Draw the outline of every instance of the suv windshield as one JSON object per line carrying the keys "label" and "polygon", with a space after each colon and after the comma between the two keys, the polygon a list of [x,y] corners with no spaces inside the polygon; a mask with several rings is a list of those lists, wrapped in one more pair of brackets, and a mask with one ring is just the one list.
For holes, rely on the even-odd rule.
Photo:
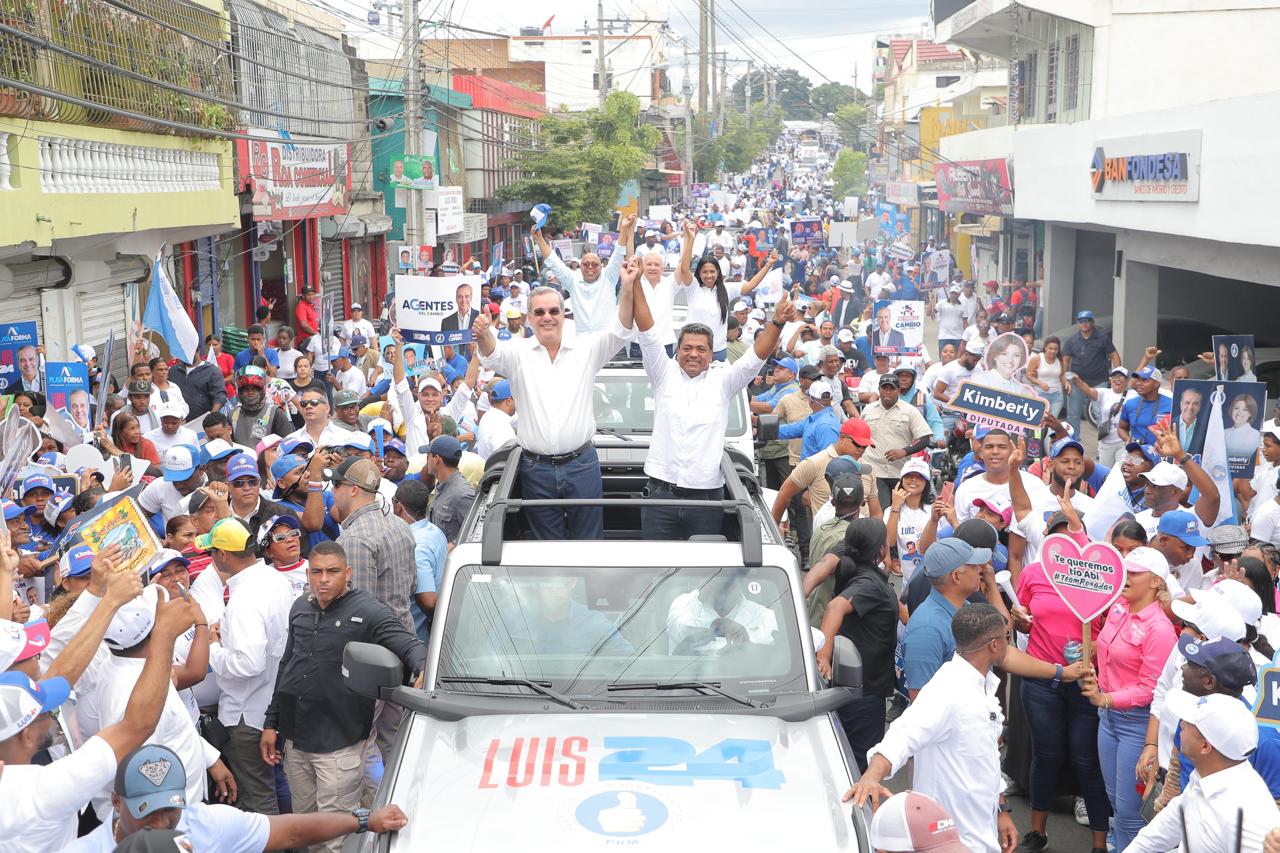
{"label": "suv windshield", "polygon": [[448,689],[487,692],[521,692],[519,688],[496,688],[492,685],[447,683],[449,678],[528,679],[566,695],[579,697],[604,693],[611,685],[710,682],[739,694],[756,695],[807,689],[792,599],[786,574],[779,568],[588,568],[463,567],[455,578],[436,678]]}
{"label": "suv windshield", "polygon": [[[654,399],[647,375],[642,371],[632,375],[601,375],[596,378],[594,393],[594,408],[597,425],[601,430],[613,430],[623,433],[651,434],[654,426]],[[747,430],[747,419],[742,395],[738,395],[730,403],[726,435],[732,437],[742,436]]]}

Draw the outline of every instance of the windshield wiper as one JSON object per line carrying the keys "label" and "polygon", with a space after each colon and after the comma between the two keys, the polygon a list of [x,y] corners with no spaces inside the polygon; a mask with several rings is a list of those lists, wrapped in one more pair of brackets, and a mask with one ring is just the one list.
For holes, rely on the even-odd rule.
{"label": "windshield wiper", "polygon": [[689,681],[680,682],[640,682],[614,683],[607,685],[607,692],[635,690],[653,690],[657,691],[686,689],[706,691],[716,694],[749,707],[755,708],[759,707],[759,703],[747,697],[736,694],[721,688],[719,682]]}
{"label": "windshield wiper", "polygon": [[520,678],[496,677],[441,677],[438,682],[445,683],[474,684],[481,684],[503,686],[524,686],[558,703],[575,710],[579,710],[584,707],[581,703],[569,698],[550,688],[549,683]]}
{"label": "windshield wiper", "polygon": [[615,436],[629,442],[634,441],[628,433],[624,433],[614,428],[602,427],[597,426],[595,432]]}

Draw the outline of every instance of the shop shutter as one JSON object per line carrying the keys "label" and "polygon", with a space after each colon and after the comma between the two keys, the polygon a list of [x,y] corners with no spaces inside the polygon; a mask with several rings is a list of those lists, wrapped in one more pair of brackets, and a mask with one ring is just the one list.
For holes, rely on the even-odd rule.
{"label": "shop shutter", "polygon": [[323,296],[332,296],[335,320],[347,319],[348,307],[345,300],[344,289],[342,240],[322,240],[321,245],[321,286],[320,291]]}
{"label": "shop shutter", "polygon": [[351,285],[352,301],[357,301],[364,305],[366,319],[381,316],[381,308],[378,304],[372,281],[372,250],[374,238],[349,239],[349,251],[351,270]]}
{"label": "shop shutter", "polygon": [[111,373],[122,386],[127,376],[127,327],[125,285],[113,284],[79,292],[79,330],[76,341],[92,345],[101,357],[109,332],[115,330],[115,351]]}
{"label": "shop shutter", "polygon": [[36,290],[6,297],[3,302],[4,323],[31,322],[36,323],[38,338],[41,344],[46,344],[42,318],[40,291]]}

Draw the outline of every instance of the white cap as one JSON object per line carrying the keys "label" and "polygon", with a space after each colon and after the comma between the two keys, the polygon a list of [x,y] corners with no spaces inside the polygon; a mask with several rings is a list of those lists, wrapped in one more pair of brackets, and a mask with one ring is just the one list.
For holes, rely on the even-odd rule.
{"label": "white cap", "polygon": [[908,474],[916,474],[922,477],[927,481],[931,481],[931,472],[929,464],[922,458],[913,456],[904,462],[900,475],[904,477]]}
{"label": "white cap", "polygon": [[369,435],[358,431],[349,431],[339,446],[369,451],[373,451],[373,440]]}
{"label": "white cap", "polygon": [[[1230,579],[1225,579],[1220,581],[1211,588],[1210,592],[1223,599],[1241,618],[1245,626],[1257,626],[1262,616],[1262,601],[1255,591],[1247,585],[1238,580]],[[1230,639],[1240,639],[1242,635]]]}
{"label": "white cap", "polygon": [[157,605],[162,596],[167,600],[167,592],[160,585],[152,584],[145,587],[140,595],[124,605],[114,614],[103,641],[110,647],[118,650],[129,649],[141,642],[150,634],[155,622]]}
{"label": "white cap", "polygon": [[1185,623],[1191,623],[1204,635],[1211,639],[1223,639],[1238,641],[1244,638],[1246,631],[1245,624],[1239,613],[1221,596],[1210,593],[1198,593],[1199,599],[1194,603],[1179,599],[1173,600],[1170,606],[1173,613]]}
{"label": "white cap", "polygon": [[980,356],[984,354],[986,347],[985,342],[976,338],[969,340],[965,345],[965,352],[971,354]]}
{"label": "white cap", "polygon": [[418,384],[418,389],[420,393],[423,387],[431,387],[439,391],[444,391],[438,380],[431,376],[420,377]]}
{"label": "white cap", "polygon": [[153,408],[153,412],[157,418],[172,417],[183,419],[187,416],[187,407],[175,397],[170,397],[167,401],[163,400],[159,401]]}
{"label": "white cap", "polygon": [[894,795],[884,801],[876,811],[869,828],[871,847],[876,850],[895,851],[915,851],[919,853],[972,853],[960,837],[959,826],[942,805],[930,797],[917,791],[906,791]]}
{"label": "white cap", "polygon": [[826,382],[815,382],[809,386],[808,393],[809,399],[817,400],[830,399],[833,395],[830,387]]}
{"label": "white cap", "polygon": [[959,285],[952,285],[948,288],[948,292],[958,294],[962,293],[963,288]]}
{"label": "white cap", "polygon": [[237,452],[241,452],[244,448],[233,445],[225,440],[220,438],[207,442],[204,446],[204,452],[208,459],[215,460],[230,456]]}
{"label": "white cap", "polygon": [[739,300],[733,304],[733,312],[749,311],[751,306],[749,306],[744,300]]}
{"label": "white cap", "polygon": [[760,321],[766,320],[765,312],[761,309],[757,308],[751,311],[749,315],[749,319]]}
{"label": "white cap", "polygon": [[1166,701],[1168,709],[1184,722],[1195,726],[1212,747],[1229,760],[1237,761],[1244,760],[1258,747],[1258,724],[1249,707],[1237,698],[1218,693],[1197,697],[1178,688],[1167,692]]}
{"label": "white cap", "polygon": [[1154,466],[1151,471],[1145,472],[1140,475],[1154,485],[1159,486],[1174,486],[1180,489],[1185,489],[1188,484],[1188,477],[1182,468],[1167,461],[1161,461]]}
{"label": "white cap", "polygon": [[845,328],[839,331],[836,336],[837,341],[851,343],[855,340],[855,336],[852,330]]}

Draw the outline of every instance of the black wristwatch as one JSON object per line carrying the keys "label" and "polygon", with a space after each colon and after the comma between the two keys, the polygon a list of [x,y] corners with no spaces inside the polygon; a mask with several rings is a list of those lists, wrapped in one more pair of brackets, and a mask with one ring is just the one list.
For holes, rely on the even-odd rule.
{"label": "black wristwatch", "polygon": [[1013,809],[1008,803],[1001,801],[998,806],[998,813],[1012,813]]}
{"label": "black wristwatch", "polygon": [[773,318],[770,322],[778,328],[783,329],[787,324],[783,322]]}
{"label": "black wristwatch", "polygon": [[366,808],[356,808],[351,811],[352,816],[358,820],[358,824],[357,833],[365,833],[369,831],[370,810]]}

